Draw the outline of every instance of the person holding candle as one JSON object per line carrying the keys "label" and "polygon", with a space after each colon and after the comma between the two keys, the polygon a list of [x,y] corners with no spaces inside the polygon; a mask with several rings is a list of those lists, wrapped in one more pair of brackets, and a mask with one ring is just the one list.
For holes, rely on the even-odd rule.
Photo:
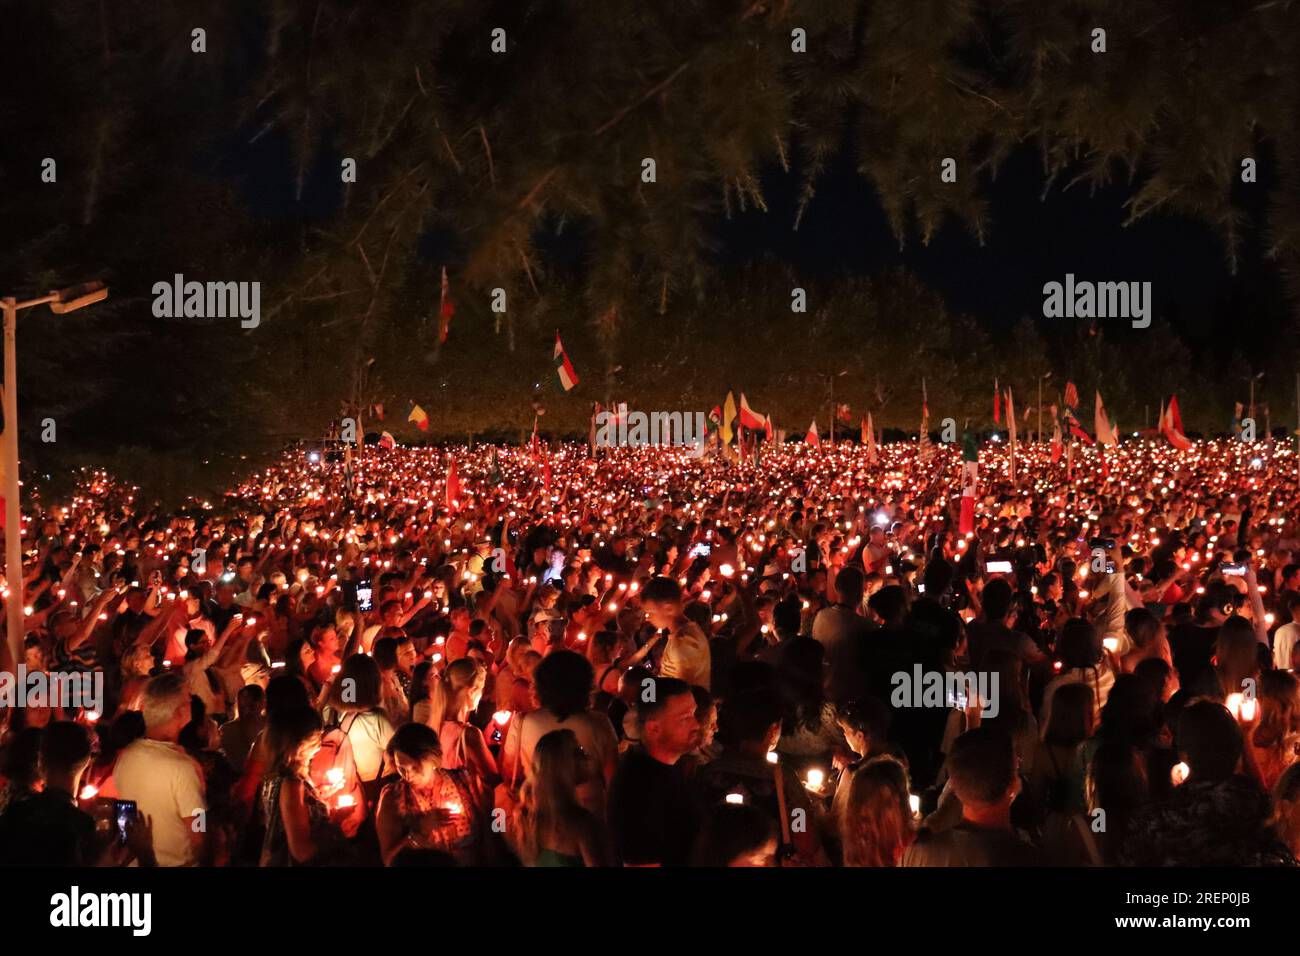
{"label": "person holding candle", "polygon": [[276,713],[269,721],[267,738],[269,757],[267,772],[259,790],[258,805],[264,830],[258,865],[265,867],[300,866],[324,862],[341,837],[330,821],[330,810],[317,793],[309,772],[311,760],[320,749],[323,725],[315,710],[302,707]]}
{"label": "person holding candle", "polygon": [[437,850],[450,854],[460,865],[479,865],[490,860],[490,795],[463,771],[442,768],[438,735],[425,724],[411,723],[402,726],[391,737],[386,751],[399,777],[384,788],[379,799],[375,820],[382,859],[385,865],[395,865],[405,850]]}
{"label": "person holding candle", "polygon": [[908,777],[905,766],[894,758],[886,756],[863,761],[842,779],[840,785],[846,795],[839,805],[835,821],[841,841],[844,867],[898,867],[915,835],[914,816],[910,806]]}

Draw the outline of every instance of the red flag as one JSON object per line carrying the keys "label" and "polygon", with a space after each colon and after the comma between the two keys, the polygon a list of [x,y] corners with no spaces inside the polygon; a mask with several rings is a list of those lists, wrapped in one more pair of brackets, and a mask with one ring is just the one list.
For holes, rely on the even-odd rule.
{"label": "red flag", "polygon": [[451,320],[455,310],[454,304],[450,296],[449,285],[446,268],[444,266],[441,271],[440,303],[439,314],[439,344],[445,343],[448,337]]}
{"label": "red flag", "polygon": [[820,440],[818,432],[818,427],[814,419],[805,437],[805,443],[816,446],[820,445]]}
{"label": "red flag", "polygon": [[1001,399],[996,378],[995,379],[994,399],[993,410],[993,418],[995,425],[1000,424],[1001,416]]}
{"label": "red flag", "polygon": [[1067,383],[1064,398],[1065,405],[1069,408],[1077,408],[1079,405],[1079,397],[1075,384],[1071,381]]}
{"label": "red flag", "polygon": [[764,427],[765,441],[772,442],[774,435],[774,431],[771,420],[770,415],[765,417]]}
{"label": "red flag", "polygon": [[460,505],[461,485],[458,475],[455,458],[450,458],[446,479],[446,503],[449,510],[458,510]]}
{"label": "red flag", "polygon": [[1181,420],[1178,410],[1176,396],[1171,396],[1169,405],[1165,410],[1160,425],[1161,431],[1172,446],[1180,450],[1187,450],[1192,447],[1192,443],[1183,432]]}

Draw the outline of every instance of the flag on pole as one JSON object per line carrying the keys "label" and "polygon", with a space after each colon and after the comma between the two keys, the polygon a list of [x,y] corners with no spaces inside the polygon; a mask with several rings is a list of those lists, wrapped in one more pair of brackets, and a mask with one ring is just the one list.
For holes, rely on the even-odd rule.
{"label": "flag on pole", "polygon": [[765,441],[772,442],[774,437],[774,429],[771,420],[770,415],[765,417],[764,424]]}
{"label": "flag on pole", "polygon": [[446,505],[448,509],[453,511],[458,510],[460,506],[461,488],[455,458],[449,459],[446,481]]}
{"label": "flag on pole", "polygon": [[553,356],[554,361],[560,383],[566,393],[571,390],[580,382],[578,376],[563,347],[560,336],[557,330]]}
{"label": "flag on pole", "polygon": [[809,445],[820,446],[820,441],[817,423],[814,418],[805,437],[805,443]]}
{"label": "flag on pole", "polygon": [[929,428],[928,421],[929,416],[928,409],[928,394],[924,377],[922,382],[923,394],[922,417],[919,439],[918,456],[923,461],[928,461],[931,453],[931,444],[928,432]]}
{"label": "flag on pole", "polygon": [[396,447],[396,442],[394,437],[389,431],[385,431],[380,434],[379,446],[390,451]]}
{"label": "flag on pole", "polygon": [[730,445],[734,436],[733,425],[737,417],[737,411],[733,393],[729,391],[724,402],[720,430],[723,445]]}
{"label": "flag on pole", "polygon": [[745,395],[742,391],[740,402],[739,413],[740,425],[745,428],[755,431],[759,431],[764,429],[764,417],[754,412],[748,403]]}
{"label": "flag on pole", "polygon": [[428,431],[429,427],[429,418],[426,412],[416,403],[413,408],[408,417],[408,422],[414,422],[421,431]]}
{"label": "flag on pole", "polygon": [[1160,426],[1161,432],[1171,445],[1180,450],[1187,450],[1191,448],[1192,444],[1183,431],[1182,424],[1175,395],[1171,395],[1168,406],[1163,411]]}
{"label": "flag on pole", "polygon": [[451,320],[455,310],[449,289],[449,283],[445,266],[441,270],[439,321],[439,344],[445,343],[448,337]]}
{"label": "flag on pole", "polygon": [[959,531],[963,535],[974,531],[974,511],[978,470],[978,449],[973,435],[968,429],[962,435],[962,489],[959,522]]}
{"label": "flag on pole", "polygon": [[372,416],[379,421],[384,421],[384,407],[383,403],[375,403],[371,405],[371,410]]}
{"label": "flag on pole", "polygon": [[993,418],[995,425],[1000,424],[1000,417],[1001,413],[1000,402],[1000,396],[997,379],[995,377],[995,382],[993,402]]}
{"label": "flag on pole", "polygon": [[1096,441],[1103,446],[1113,446],[1118,444],[1118,438],[1106,414],[1100,394],[1098,389],[1095,394],[1095,425]]}
{"label": "flag on pole", "polygon": [[1010,477],[1013,482],[1016,477],[1015,465],[1017,441],[1017,433],[1012,391],[1009,387],[1006,391],[1006,408],[1010,448]]}
{"label": "flag on pole", "polygon": [[866,447],[866,454],[868,462],[874,464],[877,460],[877,449],[876,440],[871,413],[868,413],[862,424],[862,440]]}
{"label": "flag on pole", "polygon": [[1063,450],[1063,444],[1061,428],[1056,405],[1051,405],[1051,412],[1053,427],[1053,433],[1051,442],[1050,461],[1052,465],[1058,464]]}
{"label": "flag on pole", "polygon": [[1079,404],[1079,398],[1077,390],[1073,382],[1069,381],[1066,386],[1064,398],[1064,403],[1068,409],[1076,409]]}

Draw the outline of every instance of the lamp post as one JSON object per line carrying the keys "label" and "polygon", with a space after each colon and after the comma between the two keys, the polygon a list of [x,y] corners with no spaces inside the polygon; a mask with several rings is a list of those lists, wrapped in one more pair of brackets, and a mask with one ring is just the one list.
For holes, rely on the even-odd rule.
{"label": "lamp post", "polygon": [[102,282],[91,282],[48,293],[41,297],[20,301],[12,297],[0,298],[0,307],[3,311],[4,343],[3,443],[5,514],[5,575],[10,594],[6,602],[7,637],[14,668],[23,660],[24,616],[24,590],[22,560],[16,355],[16,324],[19,311],[47,303],[54,314],[64,314],[107,299],[108,291]]}

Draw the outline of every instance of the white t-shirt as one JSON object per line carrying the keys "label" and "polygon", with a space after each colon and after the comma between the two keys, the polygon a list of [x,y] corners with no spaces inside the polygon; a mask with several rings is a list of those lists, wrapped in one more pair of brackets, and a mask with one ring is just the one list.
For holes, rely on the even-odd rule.
{"label": "white t-shirt", "polygon": [[198,863],[191,818],[207,809],[202,774],[198,765],[179,745],[141,737],[120,752],[113,770],[114,785],[121,798],[136,801],[140,813],[152,821],[153,847],[159,866],[192,866]]}
{"label": "white t-shirt", "polygon": [[1297,641],[1300,637],[1300,624],[1293,622],[1284,625],[1275,632],[1273,654],[1275,667],[1279,669],[1291,669],[1293,665],[1293,652]]}
{"label": "white t-shirt", "polygon": [[394,727],[381,709],[345,717],[341,725],[346,727],[359,779],[363,781],[372,781],[382,774],[386,747],[394,733]]}

